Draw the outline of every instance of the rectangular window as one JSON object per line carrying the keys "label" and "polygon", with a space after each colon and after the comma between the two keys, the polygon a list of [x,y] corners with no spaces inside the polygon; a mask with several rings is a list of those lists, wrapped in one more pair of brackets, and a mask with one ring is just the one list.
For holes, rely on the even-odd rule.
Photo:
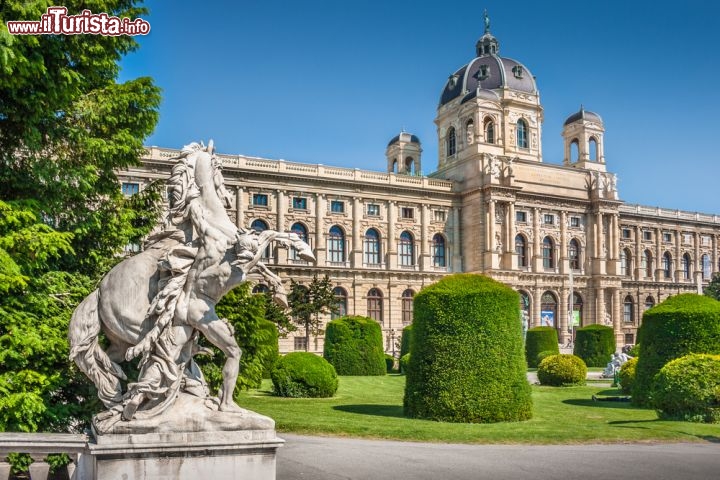
{"label": "rectangular window", "polygon": [[691,233],[683,233],[683,243],[686,244],[693,244],[693,236],[695,236]]}
{"label": "rectangular window", "polygon": [[446,220],[446,212],[441,210],[438,210],[434,211],[434,218],[436,222],[445,222]]}
{"label": "rectangular window", "polygon": [[401,218],[406,219],[413,219],[414,217],[414,208],[408,207],[402,207],[401,210]]}
{"label": "rectangular window", "polygon": [[622,229],[622,238],[625,239],[630,239],[631,237],[631,230],[629,229]]}
{"label": "rectangular window", "polygon": [[256,206],[260,206],[267,207],[268,205],[268,195],[266,194],[253,194],[253,205]]}
{"label": "rectangular window", "polygon": [[711,243],[711,237],[707,236],[708,235],[703,235],[701,238],[701,244],[704,246],[709,246]]}
{"label": "rectangular window", "polygon": [[523,211],[516,211],[516,222],[521,223],[526,223],[527,221],[527,213]]}
{"label": "rectangular window", "polygon": [[544,217],[544,224],[549,225],[553,225],[554,223],[554,218],[555,218],[553,214],[545,214]]}
{"label": "rectangular window", "polygon": [[671,243],[672,241],[672,234],[667,232],[664,232],[663,235],[663,241],[667,243]]}
{"label": "rectangular window", "polygon": [[652,231],[647,230],[643,232],[643,236],[644,240],[649,241],[651,241],[653,237],[652,232]]}
{"label": "rectangular window", "polygon": [[625,333],[624,336],[624,342],[627,346],[628,345],[634,344],[634,334],[632,333]]}
{"label": "rectangular window", "polygon": [[294,350],[299,351],[306,351],[307,349],[307,338],[305,337],[294,337]]}
{"label": "rectangular window", "polygon": [[331,212],[338,213],[344,213],[345,211],[345,202],[338,200],[332,200],[331,203]]}
{"label": "rectangular window", "polygon": [[369,216],[373,216],[377,217],[380,216],[380,206],[377,204],[368,204],[367,207],[367,215]]}
{"label": "rectangular window", "polygon": [[293,204],[293,209],[303,210],[307,210],[307,199],[304,197],[293,197],[292,206]]}
{"label": "rectangular window", "polygon": [[122,194],[128,196],[130,196],[139,193],[139,184],[137,183],[122,183]]}
{"label": "rectangular window", "polygon": [[570,226],[573,227],[580,227],[580,217],[579,217],[574,216],[570,217]]}

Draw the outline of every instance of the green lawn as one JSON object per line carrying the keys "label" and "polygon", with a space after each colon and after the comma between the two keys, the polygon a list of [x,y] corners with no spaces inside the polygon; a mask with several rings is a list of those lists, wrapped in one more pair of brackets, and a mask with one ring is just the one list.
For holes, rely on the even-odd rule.
{"label": "green lawn", "polygon": [[595,386],[560,388],[533,386],[534,416],[530,421],[514,423],[480,424],[455,424],[404,418],[402,406],[405,377],[397,374],[378,377],[340,377],[340,385],[337,395],[330,399],[288,399],[271,396],[271,383],[265,380],[261,389],[240,393],[237,398],[239,405],[275,419],[278,431],[302,434],[347,436],[422,441],[457,443],[521,443],[546,444],[604,442],[691,441],[720,441],[720,425],[711,425],[658,420],[654,411],[632,407],[629,403],[611,402],[592,402],[591,395],[619,395],[618,390]]}

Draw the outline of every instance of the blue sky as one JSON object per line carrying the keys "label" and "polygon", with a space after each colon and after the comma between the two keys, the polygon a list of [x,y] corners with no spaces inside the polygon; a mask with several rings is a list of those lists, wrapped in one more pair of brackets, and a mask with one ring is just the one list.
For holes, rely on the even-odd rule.
{"label": "blue sky", "polygon": [[500,54],[520,61],[536,76],[545,115],[543,126],[543,158],[545,163],[562,163],[561,127],[565,118],[579,109],[580,104],[602,116],[605,126],[605,153],[608,170],[618,174],[620,198],[630,203],[720,214],[717,192],[720,173],[720,37],[717,26],[720,15],[720,2],[695,0],[676,2],[646,0],[590,2],[577,1],[497,0],[444,2],[394,0],[376,1],[159,1],[147,1],[151,34],[139,38],[141,48],[124,59],[121,80],[150,75],[164,91],[159,124],[146,144],[177,149],[190,141],[213,138],[220,152],[384,171],[386,143],[403,128],[419,136],[423,145],[423,173],[433,172],[437,163],[437,143],[434,119],[440,93],[447,76],[474,57],[474,44],[483,32],[483,9],[488,8],[492,32],[500,41]]}

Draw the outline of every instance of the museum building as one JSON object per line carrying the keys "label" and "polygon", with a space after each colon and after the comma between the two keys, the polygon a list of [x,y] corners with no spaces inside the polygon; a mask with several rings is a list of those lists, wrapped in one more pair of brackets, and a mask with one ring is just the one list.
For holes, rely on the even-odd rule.
{"label": "museum building", "polygon": [[[616,176],[607,170],[603,147],[605,129],[600,115],[582,108],[568,117],[563,126],[564,158],[562,164],[543,163],[541,139],[543,111],[535,79],[526,65],[500,55],[499,43],[486,26],[484,35],[476,42],[476,57],[449,76],[441,93],[436,119],[439,150],[436,172],[421,177],[422,142],[406,131],[391,139],[386,148],[387,172],[380,172],[291,162],[238,155],[221,155],[226,184],[235,201],[228,213],[238,226],[296,232],[312,246],[317,260],[311,264],[282,248],[267,249],[265,263],[289,285],[289,278],[308,284],[314,275],[328,275],[334,286],[340,314],[365,315],[381,323],[387,353],[396,353],[401,330],[412,321],[413,294],[451,272],[483,273],[519,291],[522,311],[530,326],[549,325],[556,327],[562,344],[570,340],[573,325],[604,324],[614,327],[618,345],[634,343],[643,312],[673,294],[698,291],[720,268],[719,248],[720,216],[626,204],[619,198]],[[178,150],[147,147],[141,166],[119,172],[125,194],[135,193],[151,181],[168,178]],[[300,330],[279,341],[281,353],[307,349],[322,353],[322,337],[312,338],[306,347],[304,331]]]}

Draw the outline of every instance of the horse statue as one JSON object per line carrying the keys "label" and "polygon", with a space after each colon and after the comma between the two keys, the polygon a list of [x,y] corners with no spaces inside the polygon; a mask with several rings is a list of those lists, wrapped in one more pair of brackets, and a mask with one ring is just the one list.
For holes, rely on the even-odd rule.
{"label": "horse statue", "polygon": [[[168,184],[170,188],[169,210],[164,230],[149,237],[143,251],[119,263],[102,279],[97,289],[82,301],[73,314],[69,327],[70,357],[97,387],[99,398],[108,409],[103,418],[120,415],[123,420],[154,417],[167,409],[181,391],[214,401],[219,411],[244,412],[233,400],[233,393],[239,372],[240,349],[234,337],[231,325],[217,316],[214,305],[234,287],[245,281],[263,279],[276,289],[276,301],[287,306],[286,297],[279,278],[262,263],[262,253],[269,242],[278,242],[282,247],[294,248],[302,260],[313,261],[312,249],[295,234],[267,230],[259,233],[235,226],[228,216],[225,207],[230,205],[230,198],[225,188],[220,163],[214,155],[212,140],[207,147],[196,143],[184,147],[173,168]],[[211,397],[201,371],[192,357],[201,350],[196,343],[200,333],[226,355],[222,386],[217,399]],[[128,380],[119,363],[142,355],[138,382],[128,384],[127,392],[123,392],[121,380]],[[101,329],[109,343],[107,350],[101,348],[97,340]]]}

